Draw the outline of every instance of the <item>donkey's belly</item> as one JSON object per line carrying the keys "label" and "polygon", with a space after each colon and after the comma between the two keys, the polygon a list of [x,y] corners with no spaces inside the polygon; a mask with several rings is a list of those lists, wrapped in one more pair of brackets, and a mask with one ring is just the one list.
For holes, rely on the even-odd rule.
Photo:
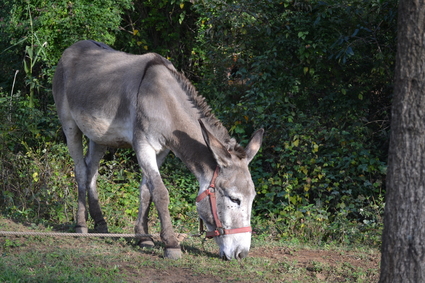
{"label": "donkey's belly", "polygon": [[133,131],[130,123],[124,120],[118,120],[112,121],[105,118],[98,118],[91,116],[79,116],[76,120],[78,126],[85,135],[91,140],[99,144],[108,146],[112,147],[127,148],[132,147]]}

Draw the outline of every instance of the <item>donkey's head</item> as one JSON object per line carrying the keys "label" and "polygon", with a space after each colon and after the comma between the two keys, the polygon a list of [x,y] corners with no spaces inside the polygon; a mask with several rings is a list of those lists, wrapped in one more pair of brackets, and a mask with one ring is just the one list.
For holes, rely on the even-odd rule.
{"label": "donkey's head", "polygon": [[256,131],[245,149],[242,148],[234,142],[224,145],[206,129],[202,122],[200,122],[204,138],[207,145],[216,160],[217,166],[209,188],[198,196],[197,201],[197,208],[199,215],[203,220],[208,228],[207,237],[214,237],[220,248],[220,256],[224,259],[240,259],[247,256],[250,248],[251,240],[251,229],[250,225],[252,205],[256,193],[249,169],[248,165],[260,148],[264,131],[263,129]]}

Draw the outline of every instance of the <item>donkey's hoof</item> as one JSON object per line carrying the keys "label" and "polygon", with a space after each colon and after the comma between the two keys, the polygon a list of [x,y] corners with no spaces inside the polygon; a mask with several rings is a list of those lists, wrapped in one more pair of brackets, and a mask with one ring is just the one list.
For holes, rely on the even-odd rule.
{"label": "donkey's hoof", "polygon": [[95,228],[96,232],[101,233],[109,233],[108,230],[107,224],[106,223],[104,224],[100,224],[95,226]]}
{"label": "donkey's hoof", "polygon": [[87,227],[79,226],[78,226],[75,228],[76,232],[77,233],[81,233],[85,234],[88,233],[88,229]]}
{"label": "donkey's hoof", "polygon": [[150,240],[142,240],[139,242],[139,246],[142,248],[153,248],[155,245],[153,241],[149,239]]}
{"label": "donkey's hoof", "polygon": [[177,248],[165,248],[164,255],[165,258],[170,259],[180,259],[182,255],[181,248],[179,247]]}

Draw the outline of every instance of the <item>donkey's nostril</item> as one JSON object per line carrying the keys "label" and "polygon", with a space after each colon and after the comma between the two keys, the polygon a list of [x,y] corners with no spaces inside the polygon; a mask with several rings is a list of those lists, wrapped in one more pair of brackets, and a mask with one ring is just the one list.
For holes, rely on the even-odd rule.
{"label": "donkey's nostril", "polygon": [[236,254],[235,258],[239,260],[240,259],[242,259],[248,256],[248,251],[246,250],[244,250],[240,252],[236,252]]}

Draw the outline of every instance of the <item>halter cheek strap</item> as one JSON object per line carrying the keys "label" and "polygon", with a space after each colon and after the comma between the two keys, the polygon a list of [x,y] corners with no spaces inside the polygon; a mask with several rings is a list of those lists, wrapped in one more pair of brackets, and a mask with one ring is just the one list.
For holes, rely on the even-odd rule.
{"label": "halter cheek strap", "polygon": [[[216,199],[215,192],[210,190],[210,188],[215,189],[215,181],[218,175],[219,171],[218,165],[215,170],[211,181],[209,187],[196,198],[196,203],[201,201],[208,196],[210,200],[210,204],[215,224],[216,227],[214,231],[210,231],[206,232],[206,237],[211,238],[222,235],[226,235],[239,233],[252,232],[252,227],[246,227],[230,229],[224,229],[222,224],[218,216],[217,209],[217,203]],[[202,219],[201,222],[202,224]]]}

